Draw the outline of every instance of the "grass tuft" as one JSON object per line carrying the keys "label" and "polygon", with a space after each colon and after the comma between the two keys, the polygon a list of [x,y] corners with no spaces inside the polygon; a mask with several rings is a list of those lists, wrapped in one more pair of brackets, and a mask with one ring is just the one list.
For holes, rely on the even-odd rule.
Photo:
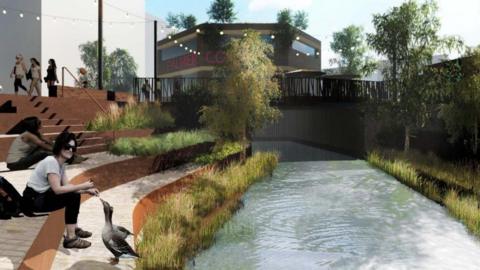
{"label": "grass tuft", "polygon": [[138,243],[137,248],[142,258],[137,261],[137,269],[182,269],[187,259],[200,250],[209,247],[214,241],[215,234],[238,208],[239,200],[241,196],[251,184],[264,178],[272,173],[278,162],[278,155],[273,153],[257,153],[243,163],[239,163],[231,165],[223,171],[213,171],[206,173],[195,180],[192,185],[178,193],[166,197],[157,209],[156,214],[148,217],[143,229],[143,239]]}

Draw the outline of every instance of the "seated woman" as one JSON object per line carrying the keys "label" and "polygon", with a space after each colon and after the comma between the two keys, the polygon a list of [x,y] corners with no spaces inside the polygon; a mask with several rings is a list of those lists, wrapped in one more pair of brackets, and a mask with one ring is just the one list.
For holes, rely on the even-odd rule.
{"label": "seated woman", "polygon": [[[40,133],[41,121],[36,117],[29,117],[24,119],[23,119],[16,131],[20,134],[11,144],[6,160],[7,166],[11,171],[20,170],[24,170],[42,160],[46,157],[52,154],[52,147],[51,143],[45,140]],[[75,155],[72,159],[68,160],[67,164],[79,163],[88,159],[79,155]]]}
{"label": "seated woman", "polygon": [[90,242],[79,238],[89,238],[92,234],[79,228],[77,222],[80,206],[80,194],[87,193],[96,196],[100,192],[94,187],[94,183],[91,180],[84,183],[75,185],[69,183],[65,173],[65,162],[72,157],[77,145],[74,134],[66,132],[62,132],[57,138],[53,147],[53,152],[54,156],[49,156],[39,162],[32,174],[23,193],[23,198],[32,208],[33,212],[48,212],[60,209],[65,208],[65,215],[66,235],[63,242],[63,248],[88,248],[91,244]]}
{"label": "seated woman", "polygon": [[51,155],[52,147],[50,143],[43,139],[39,131],[41,127],[41,121],[36,117],[29,117],[22,120],[19,131],[20,135],[13,141],[8,152],[6,162],[9,169],[13,171],[16,170],[23,170],[28,168],[32,165],[42,160],[49,155]]}

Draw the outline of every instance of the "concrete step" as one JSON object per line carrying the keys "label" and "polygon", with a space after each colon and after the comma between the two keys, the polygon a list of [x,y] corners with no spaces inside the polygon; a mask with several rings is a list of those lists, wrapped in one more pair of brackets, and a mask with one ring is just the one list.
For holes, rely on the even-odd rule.
{"label": "concrete step", "polygon": [[64,131],[74,132],[77,131],[84,131],[85,129],[84,125],[42,125],[42,127],[40,131],[42,133],[60,133]]}
{"label": "concrete step", "polygon": [[81,155],[83,155],[93,153],[102,152],[107,151],[108,147],[107,144],[93,144],[95,145],[81,146],[77,148],[77,153]]}

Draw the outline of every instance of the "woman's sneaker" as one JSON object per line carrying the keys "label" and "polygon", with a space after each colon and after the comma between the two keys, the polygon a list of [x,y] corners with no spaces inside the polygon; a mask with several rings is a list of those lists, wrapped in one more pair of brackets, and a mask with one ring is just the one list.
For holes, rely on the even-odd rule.
{"label": "woman's sneaker", "polygon": [[88,241],[81,239],[78,237],[76,237],[72,239],[67,239],[65,236],[63,243],[63,247],[67,249],[75,248],[79,249],[83,249],[87,248],[91,246],[91,243]]}
{"label": "woman's sneaker", "polygon": [[75,231],[76,236],[82,238],[88,238],[92,236],[92,233],[87,231],[85,231],[80,228],[76,228]]}

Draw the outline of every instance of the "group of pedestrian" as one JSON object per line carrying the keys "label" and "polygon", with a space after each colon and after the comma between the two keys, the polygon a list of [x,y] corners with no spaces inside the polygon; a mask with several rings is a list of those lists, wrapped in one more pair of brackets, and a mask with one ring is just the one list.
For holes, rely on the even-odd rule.
{"label": "group of pedestrian", "polygon": [[[41,96],[41,89],[40,84],[42,83],[41,66],[39,61],[35,58],[30,59],[31,66],[28,70],[25,64],[24,59],[22,54],[17,54],[15,60],[15,64],[10,75],[11,78],[14,78],[14,87],[15,95],[18,95],[19,88],[20,88],[27,92],[28,96],[32,96],[33,90],[35,90],[38,96]],[[50,93],[56,85],[59,81],[58,80],[56,69],[56,64],[54,59],[50,59],[48,62],[49,64],[47,70],[47,76],[42,79],[47,83],[47,84]],[[27,80],[31,80],[30,86],[28,90],[23,84],[23,78],[26,78]]]}

